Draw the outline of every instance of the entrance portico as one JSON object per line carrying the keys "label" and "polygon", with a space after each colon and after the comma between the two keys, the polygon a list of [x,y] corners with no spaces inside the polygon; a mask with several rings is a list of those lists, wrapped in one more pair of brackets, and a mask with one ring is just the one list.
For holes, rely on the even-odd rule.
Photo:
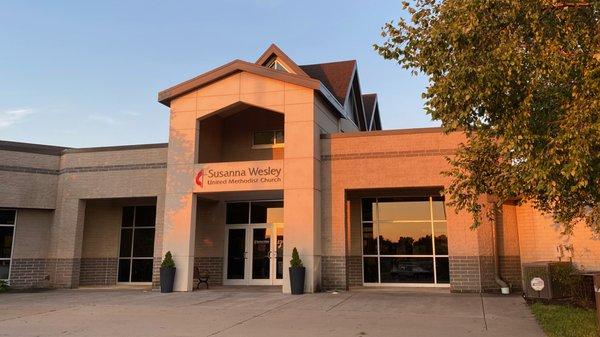
{"label": "entrance portico", "polygon": [[[269,238],[270,257],[260,257],[265,261],[269,260],[269,280],[260,282],[246,275],[248,269],[260,274],[253,264],[244,265],[244,279],[240,282],[240,265],[231,270],[228,262],[236,263],[231,256],[241,253],[241,247],[233,247],[223,265],[223,280],[227,282],[284,283],[283,292],[289,292],[287,269],[293,247],[297,248],[307,270],[306,292],[318,290],[320,277],[320,161],[319,134],[315,110],[318,106],[314,90],[318,82],[305,76],[277,71],[239,61],[229,65],[229,70],[216,78],[196,78],[194,87],[189,81],[161,93],[162,102],[171,106],[171,123],[168,153],[165,224],[163,243],[163,253],[171,251],[177,267],[177,274],[174,290],[179,291],[191,291],[193,271],[199,217],[197,213],[206,194],[236,192],[236,201],[261,200],[256,198],[244,199],[239,197],[241,192],[279,191],[280,197],[268,200],[285,200],[285,208],[282,213],[286,236],[282,256],[273,257],[276,250],[273,239]],[[251,230],[244,230],[244,252],[266,250],[266,234],[277,236],[278,227],[267,223],[259,225],[249,222]],[[233,227],[223,237],[230,243],[234,241],[241,245],[242,229],[235,231]],[[235,128],[226,118],[235,114],[239,118],[247,119],[254,129],[239,125]],[[265,138],[265,132],[273,132],[273,146],[260,146],[257,142]],[[281,278],[272,278],[271,271],[276,268],[279,259]],[[226,279],[228,270],[238,279]],[[263,124],[255,122],[260,117]]]}

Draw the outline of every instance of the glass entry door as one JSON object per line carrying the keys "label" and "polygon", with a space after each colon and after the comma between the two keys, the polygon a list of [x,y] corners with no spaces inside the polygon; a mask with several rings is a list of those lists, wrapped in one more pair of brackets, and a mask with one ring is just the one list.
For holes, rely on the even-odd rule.
{"label": "glass entry door", "polygon": [[244,227],[237,225],[227,227],[226,234],[226,270],[224,283],[228,285],[278,285],[282,284],[283,276],[283,227],[275,225],[247,225]]}
{"label": "glass entry door", "polygon": [[227,212],[225,240],[225,267],[224,284],[231,285],[275,285],[282,284],[283,274],[283,225],[282,221],[283,205],[282,201],[256,201],[258,202],[227,203]]}

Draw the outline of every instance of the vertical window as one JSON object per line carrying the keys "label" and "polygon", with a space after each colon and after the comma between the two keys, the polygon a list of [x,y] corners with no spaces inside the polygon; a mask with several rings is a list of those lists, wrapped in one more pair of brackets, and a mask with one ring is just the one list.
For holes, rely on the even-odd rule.
{"label": "vertical window", "polygon": [[273,130],[271,131],[259,131],[254,133],[253,140],[253,148],[264,148],[283,147],[284,141],[284,130]]}
{"label": "vertical window", "polygon": [[428,283],[437,284],[449,284],[447,232],[443,201],[440,197],[405,198],[370,198],[362,200],[363,265],[364,283],[379,283],[388,284],[393,283],[416,284]]}
{"label": "vertical window", "polygon": [[152,282],[155,227],[156,213],[156,206],[128,206],[123,208],[119,257],[118,276],[118,282]]}
{"label": "vertical window", "polygon": [[15,227],[16,219],[16,210],[0,209],[0,280],[8,280],[10,276],[10,269]]}

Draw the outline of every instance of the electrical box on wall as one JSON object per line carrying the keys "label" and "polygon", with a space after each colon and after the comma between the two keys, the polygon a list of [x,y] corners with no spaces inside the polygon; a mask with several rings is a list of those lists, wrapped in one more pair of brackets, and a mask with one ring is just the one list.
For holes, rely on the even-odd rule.
{"label": "electrical box on wall", "polygon": [[572,269],[571,262],[540,261],[539,262],[528,263],[523,265],[523,288],[525,297],[529,299],[543,299],[547,300],[564,298],[569,296],[569,290],[565,283],[565,273],[571,273]]}

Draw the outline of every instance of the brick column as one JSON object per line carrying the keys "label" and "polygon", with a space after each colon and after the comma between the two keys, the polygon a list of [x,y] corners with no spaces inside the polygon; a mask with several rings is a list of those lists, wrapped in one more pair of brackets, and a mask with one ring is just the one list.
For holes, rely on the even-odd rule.
{"label": "brick column", "polygon": [[284,256],[284,292],[290,292],[289,277],[289,261],[293,248],[296,247],[306,269],[306,277],[305,292],[316,292],[320,289],[321,271],[321,180],[320,143],[319,129],[315,121],[315,110],[312,91],[285,83],[285,120],[284,125],[285,133],[284,168],[284,220],[285,231]]}
{"label": "brick column", "polygon": [[79,286],[80,266],[83,236],[83,231],[86,201],[74,198],[63,198],[55,214],[54,221],[51,231],[51,257],[48,261],[46,267],[47,272],[50,277],[50,284],[55,287],[60,287],[75,288]]}
{"label": "brick column", "polygon": [[161,258],[168,250],[172,253],[176,268],[174,291],[192,291],[193,283],[193,276],[196,211],[196,197],[193,193],[194,175],[194,166],[197,157],[198,135],[198,124],[196,116],[196,93],[194,92],[172,101],[167,168],[167,182],[164,203],[164,221],[162,235],[162,251]]}

